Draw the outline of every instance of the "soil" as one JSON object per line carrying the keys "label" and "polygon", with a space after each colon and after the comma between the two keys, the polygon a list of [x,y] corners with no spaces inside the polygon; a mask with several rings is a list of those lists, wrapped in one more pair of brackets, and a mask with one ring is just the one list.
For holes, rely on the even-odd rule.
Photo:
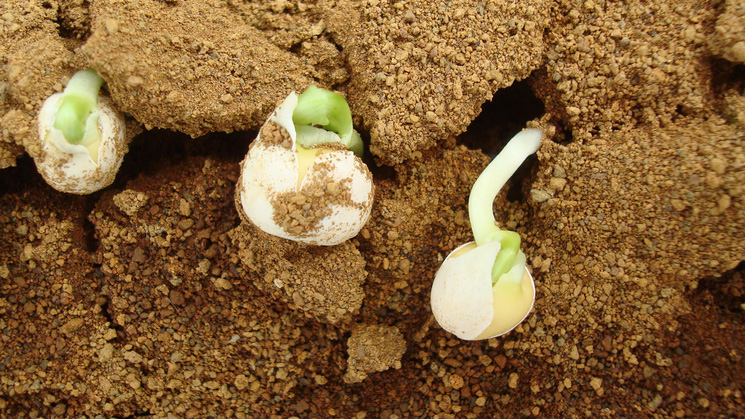
{"label": "soil", "polygon": [[[0,381],[0,417],[249,417],[440,418],[515,417],[742,418],[745,386],[745,245],[745,2],[557,0],[505,1],[334,0],[73,2],[12,0],[0,4]],[[240,164],[264,120],[289,92],[312,84],[333,89],[346,96],[367,148],[365,159],[373,175],[376,196],[370,220],[357,237],[331,248],[305,245],[266,235],[239,216],[234,199]],[[451,250],[472,239],[466,205],[471,184],[506,140],[525,126],[542,128],[546,134],[537,155],[529,159],[495,201],[495,218],[506,228],[518,232],[536,284],[537,302],[527,320],[505,336],[482,341],[462,341],[438,327],[429,308],[429,290],[438,266]],[[35,119],[46,96],[61,90],[75,71],[90,67],[99,71],[114,102],[128,115],[129,151],[113,185],[88,196],[60,194],[43,182],[31,159],[39,154]]]}

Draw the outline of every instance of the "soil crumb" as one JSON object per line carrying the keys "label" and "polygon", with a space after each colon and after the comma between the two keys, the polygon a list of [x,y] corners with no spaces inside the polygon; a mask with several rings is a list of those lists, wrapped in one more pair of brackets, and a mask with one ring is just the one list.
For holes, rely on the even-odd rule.
{"label": "soil crumb", "polygon": [[92,33],[82,49],[90,63],[106,80],[113,99],[123,111],[131,114],[149,129],[156,127],[180,131],[195,137],[209,132],[243,130],[259,127],[275,105],[291,91],[301,91],[312,82],[310,67],[296,56],[272,44],[255,28],[247,24],[223,2],[166,2],[149,0],[124,5],[114,1],[95,2],[91,7]]}
{"label": "soil crumb", "polygon": [[737,63],[745,63],[745,1],[741,0],[726,0],[724,3],[724,12],[717,17],[716,24],[713,32],[708,41],[711,50],[714,54],[719,55],[730,61]]}
{"label": "soil crumb", "polygon": [[358,312],[364,297],[362,285],[367,275],[365,268],[366,262],[357,248],[348,241],[335,246],[312,246],[279,238],[265,233],[246,221],[229,233],[238,249],[238,255],[243,262],[258,278],[256,286],[293,308],[297,308],[311,317],[323,322],[338,323],[348,322],[353,314]]}
{"label": "soil crumb", "polygon": [[393,165],[412,158],[414,152],[421,152],[460,134],[478,114],[483,103],[491,98],[494,92],[526,77],[539,66],[544,48],[542,33],[547,24],[547,4],[541,0],[517,3],[506,2],[485,4],[468,1],[445,2],[369,0],[362,2],[342,2],[332,13],[328,21],[330,29],[343,47],[350,67],[351,79],[347,92],[354,115],[361,117],[370,134],[370,151],[384,164]]}
{"label": "soil crumb", "polygon": [[125,190],[113,197],[113,202],[118,208],[129,216],[134,216],[140,208],[142,208],[147,202],[149,198],[146,193],[130,190]]}
{"label": "soil crumb", "polygon": [[0,76],[0,127],[2,127],[0,139],[0,169],[15,166],[17,157],[23,153],[25,147],[33,154],[38,151],[38,137],[36,125],[36,118],[45,98],[62,89],[63,85],[74,72],[74,54],[67,49],[64,41],[59,38],[55,22],[58,16],[56,10],[43,7],[42,2],[17,0],[9,0],[0,5],[0,65],[3,70]]}
{"label": "soil crumb", "polygon": [[348,350],[347,370],[343,380],[347,383],[360,383],[371,373],[388,370],[390,368],[401,369],[400,360],[406,350],[406,343],[400,331],[395,327],[379,325],[365,325],[355,328],[347,342]]}

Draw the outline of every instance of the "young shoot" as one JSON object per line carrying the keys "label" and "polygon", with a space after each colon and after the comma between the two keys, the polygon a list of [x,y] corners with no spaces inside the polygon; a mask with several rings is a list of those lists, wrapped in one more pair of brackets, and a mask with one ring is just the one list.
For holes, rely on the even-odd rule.
{"label": "young shoot", "polygon": [[99,94],[103,80],[93,69],[79,71],[72,76],[63,92],[54,94],[45,101],[38,115],[38,135],[40,143],[40,154],[34,158],[37,169],[48,184],[60,191],[69,193],[86,194],[102,189],[112,183],[127,151],[124,116],[114,106],[112,101],[107,97]]}
{"label": "young shoot", "polygon": [[339,141],[361,158],[363,151],[363,143],[358,133],[353,129],[351,111],[345,99],[337,93],[311,85],[303,93],[298,96],[298,103],[293,112],[292,120],[297,132],[296,142],[307,149],[321,144]]}
{"label": "young shoot", "polygon": [[434,315],[440,326],[464,340],[486,339],[507,333],[525,319],[532,308],[535,295],[533,279],[526,267],[526,258],[520,249],[520,238],[517,233],[498,228],[493,213],[493,202],[500,190],[526,158],[538,149],[543,131],[536,129],[526,129],[514,136],[481,174],[472,187],[468,205],[470,222],[475,240],[457,248],[447,257],[436,274],[431,293],[431,304]]}
{"label": "young shoot", "polygon": [[355,236],[369,219],[374,191],[371,174],[360,158],[363,148],[359,134],[354,131],[349,106],[341,95],[327,90],[311,86],[299,96],[292,92],[275,110],[262,127],[242,163],[242,172],[236,191],[238,212],[266,233],[288,239],[315,245],[335,245]]}
{"label": "young shoot", "polygon": [[93,70],[88,69],[78,72],[72,77],[60,98],[53,126],[61,131],[67,142],[74,145],[79,144],[87,145],[95,142],[101,137],[97,128],[98,122],[97,104],[98,100],[98,93],[103,83],[103,79]]}

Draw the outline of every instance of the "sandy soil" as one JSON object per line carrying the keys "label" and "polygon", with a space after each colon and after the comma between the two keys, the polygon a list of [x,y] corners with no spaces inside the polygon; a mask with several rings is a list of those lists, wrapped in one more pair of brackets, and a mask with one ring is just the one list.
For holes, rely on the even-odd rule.
{"label": "sandy soil", "polygon": [[[341,0],[71,2],[12,0],[0,4],[0,323],[0,417],[341,417],[345,418],[608,417],[745,417],[745,326],[745,246],[745,2],[546,0],[520,2]],[[287,94],[313,83],[343,93],[349,100],[377,189],[371,219],[356,238],[332,248],[303,245],[266,235],[238,216],[234,201],[240,163],[265,118]],[[454,248],[471,239],[466,204],[471,184],[507,139],[524,126],[543,127],[548,137],[496,200],[495,216],[505,226],[520,233],[538,293],[534,311],[523,324],[501,338],[464,343],[436,326],[429,307],[429,289],[440,262]],[[64,195],[45,185],[30,158],[39,154],[35,120],[44,99],[64,86],[76,69],[96,68],[116,104],[127,114],[131,148],[113,186],[89,196]]]}

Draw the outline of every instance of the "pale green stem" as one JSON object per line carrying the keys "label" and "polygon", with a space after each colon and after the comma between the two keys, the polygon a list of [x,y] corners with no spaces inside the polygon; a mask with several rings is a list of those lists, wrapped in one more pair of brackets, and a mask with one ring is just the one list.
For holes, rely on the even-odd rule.
{"label": "pale green stem", "polygon": [[[353,129],[351,111],[345,99],[339,94],[311,85],[299,96],[297,105],[293,112],[293,123],[297,126],[319,126],[338,135],[345,146],[359,156],[363,154],[363,145],[359,134]],[[301,135],[302,131],[297,134],[297,143],[307,148],[330,141],[327,137],[315,136],[311,138]]]}
{"label": "pale green stem", "polygon": [[97,118],[96,110],[98,93],[104,81],[94,70],[87,70],[79,71],[73,75],[62,94],[53,126],[61,131],[68,142],[72,144],[80,144],[86,133],[86,127],[97,127],[97,120],[89,121],[89,117]]}
{"label": "pale green stem", "polygon": [[477,179],[472,188],[468,205],[470,222],[476,243],[480,245],[495,240],[500,241],[501,249],[497,256],[492,272],[492,276],[494,283],[512,267],[519,250],[520,238],[517,233],[501,230],[497,226],[493,211],[493,203],[498,193],[509,179],[528,156],[537,151],[542,135],[542,131],[538,129],[526,129],[515,135],[485,169]]}

